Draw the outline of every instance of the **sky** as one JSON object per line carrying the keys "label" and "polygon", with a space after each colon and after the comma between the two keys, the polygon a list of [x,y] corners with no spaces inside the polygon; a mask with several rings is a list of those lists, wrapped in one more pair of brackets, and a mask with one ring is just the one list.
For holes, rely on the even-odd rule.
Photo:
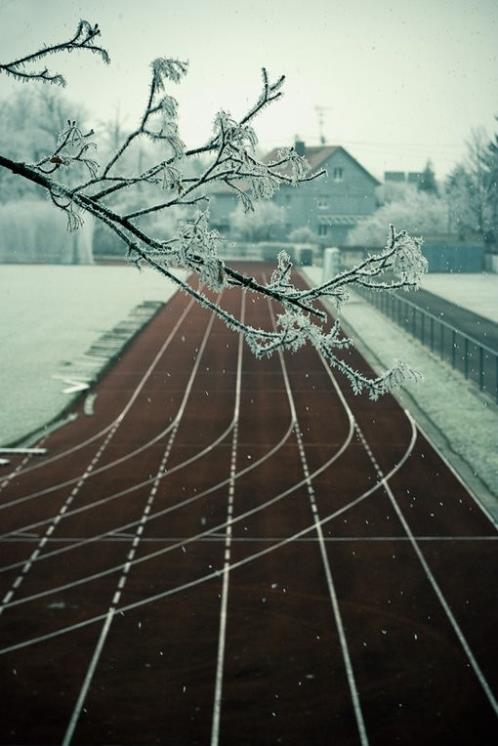
{"label": "sky", "polygon": [[[6,62],[35,49],[41,41],[50,44],[69,37],[80,18],[100,23],[102,42],[111,55],[111,66],[105,66],[98,58],[81,51],[68,57],[49,57],[48,67],[64,74],[68,82],[67,95],[86,106],[96,124],[119,116],[125,126],[132,128],[143,110],[150,78],[150,61],[162,55],[190,60],[189,74],[180,85],[171,84],[171,92],[180,103],[180,134],[190,148],[204,143],[211,133],[213,117],[221,108],[240,118],[257,98],[261,89],[261,66],[265,66],[273,78],[286,74],[285,96],[262,113],[254,123],[262,150],[293,143],[296,136],[315,146],[321,137],[317,107],[322,107],[323,133],[328,144],[342,145],[378,178],[387,170],[422,170],[429,157],[440,179],[465,155],[465,143],[474,128],[484,127],[490,135],[498,129],[498,0],[285,0],[190,0],[183,3],[159,0],[0,0],[0,58]],[[0,77],[0,100],[22,84]]]}

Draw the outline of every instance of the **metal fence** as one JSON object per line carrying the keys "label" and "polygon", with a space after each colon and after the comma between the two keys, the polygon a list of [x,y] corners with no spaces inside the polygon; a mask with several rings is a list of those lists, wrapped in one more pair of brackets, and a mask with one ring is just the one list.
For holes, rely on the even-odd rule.
{"label": "metal fence", "polygon": [[361,295],[400,326],[414,336],[453,368],[478,385],[480,390],[490,395],[498,405],[498,352],[488,347],[434,315],[424,310],[412,302],[392,293],[356,289]]}

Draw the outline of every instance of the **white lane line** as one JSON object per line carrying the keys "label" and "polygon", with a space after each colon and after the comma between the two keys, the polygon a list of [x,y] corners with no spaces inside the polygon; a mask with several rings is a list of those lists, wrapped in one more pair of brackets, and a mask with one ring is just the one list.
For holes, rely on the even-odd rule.
{"label": "white lane line", "polygon": [[[320,552],[335,623],[338,633],[341,651],[361,746],[368,746],[369,742],[359,695],[348,645],[343,621],[331,568],[327,552],[313,484],[310,474],[308,465],[301,431],[283,352],[279,348],[278,352],[281,364],[286,389],[295,425],[294,429],[297,441],[299,454],[303,471],[306,478],[306,487],[319,543]],[[272,322],[275,329],[275,320],[272,307],[268,300]],[[343,406],[347,406],[346,401],[342,400]]]}
{"label": "white lane line", "polygon": [[[116,589],[95,650],[69,723],[63,742],[63,746],[69,746],[75,730],[103,649],[115,610],[120,601],[123,588],[125,586],[137,547],[141,539],[146,519],[146,511],[154,502],[162,476],[165,472],[167,463],[196,377],[212,328],[215,318],[212,313],[207,327],[182,399],[181,405],[174,420],[172,429],[154,480],[144,507],[144,511],[137,527],[134,539],[121,575],[118,580]],[[220,302],[221,292],[216,301]]]}
{"label": "white lane line", "polygon": [[[11,481],[23,471],[23,467],[33,459],[33,453],[28,453],[20,462],[15,469],[8,473],[5,477],[0,483],[0,493],[9,485]],[[40,439],[38,446],[42,446],[47,437],[46,435]]]}
{"label": "white lane line", "polygon": [[24,564],[18,576],[14,581],[11,587],[11,591],[9,597],[5,596],[0,603],[0,617],[12,598],[18,590],[27,574],[31,569],[33,563],[38,559],[41,550],[49,537],[68,509],[74,498],[81,487],[85,482],[87,476],[92,470],[94,465],[98,462],[110,441],[114,435],[118,426],[116,423],[108,433],[104,441],[99,448],[78,483],[78,490],[74,488],[61,507],[58,514],[52,517],[51,523],[47,528],[44,536],[39,540],[38,545]]}
{"label": "white lane line", "polygon": [[[498,703],[487,680],[482,671],[444,595],[431,570],[429,565],[412,532],[386,478],[383,479],[384,488],[414,550],[428,580],[434,591],[456,636],[459,641],[476,676],[494,712],[498,717]],[[363,434],[357,423],[356,428],[361,441],[370,455],[371,451]],[[383,476],[380,468],[372,453],[370,458],[379,476]],[[412,420],[411,415],[405,410],[407,417]]]}
{"label": "white lane line", "polygon": [[[116,613],[125,614],[125,613],[180,593],[220,577],[223,570],[213,570],[213,571],[196,579],[117,608]],[[54,639],[60,636],[99,622],[106,618],[106,614],[104,613],[40,636],[7,646],[0,649],[0,656],[41,643]],[[293,534],[230,565],[230,572],[259,559],[317,530],[314,522],[311,525]],[[351,510],[376,492],[383,482],[377,482],[360,495],[324,518],[319,520],[322,527]],[[416,440],[416,431],[413,427],[411,440],[406,451],[384,478],[388,480],[401,469],[411,454]],[[185,546],[188,542],[183,541],[170,549]],[[319,472],[324,470],[325,466],[310,476],[313,478]],[[233,519],[232,524],[238,521],[242,517],[238,516]],[[296,488],[293,488],[286,493],[292,492]],[[248,517],[245,513],[242,518]],[[219,530],[216,526],[213,531]],[[304,481],[297,486],[302,486]],[[258,511],[252,510],[251,514]],[[141,558],[136,562],[142,562]],[[275,502],[274,498],[271,502]]]}
{"label": "white lane line", "polygon": [[[451,536],[435,535],[430,536],[414,535],[415,540],[422,542],[494,542],[498,541],[498,536],[466,535]],[[388,541],[403,542],[409,542],[410,538],[406,536],[387,535],[383,536],[359,536],[346,535],[342,536],[324,536],[324,542],[384,542]],[[188,541],[188,536],[149,536],[141,538],[143,542],[156,543],[181,542]],[[283,536],[266,537],[250,536],[232,537],[232,542],[262,542],[260,543],[279,541]],[[128,542],[132,537],[131,533],[102,537],[97,541]],[[198,541],[209,542],[225,542],[225,533],[218,535],[210,535],[202,537]],[[58,543],[63,542],[71,544],[85,540],[80,537],[59,537],[51,541]],[[8,538],[3,543],[29,543],[34,539],[16,538]],[[313,543],[318,542],[318,537],[306,537],[295,541]]]}
{"label": "white lane line", "polygon": [[[238,436],[242,366],[242,359],[243,341],[242,334],[239,334],[235,399],[234,426],[231,449],[227,512],[227,521],[224,548],[223,580],[220,607],[220,617],[214,699],[211,730],[211,746],[218,746],[219,741],[223,687],[223,678],[225,654],[228,599],[229,589],[229,577],[231,557],[232,528],[237,460]],[[242,293],[241,319],[243,323],[245,316],[245,293]]]}
{"label": "white lane line", "polygon": [[112,606],[108,612],[98,640],[96,648],[81,689],[67,729],[61,746],[68,746],[70,744],[86,698],[100,655],[102,649],[104,645],[116,610]]}
{"label": "white lane line", "polygon": [[[324,538],[312,481],[310,478],[307,483],[307,489],[319,542],[320,551],[335,621],[337,629],[351,697],[361,745],[365,746],[369,743],[358,691],[341,613],[329,560],[325,546]],[[298,423],[296,423],[296,434],[302,465],[307,467],[306,457],[302,437]]]}
{"label": "white lane line", "polygon": [[[128,413],[162,356],[173,340],[180,326],[194,304],[193,298],[180,316],[172,330],[149,366],[124,408],[115,420],[102,430],[79,444],[70,448],[23,471],[22,475],[43,467],[71,454],[90,444],[107,433],[113,428],[119,426]],[[81,476],[77,476],[73,478],[36,492],[11,500],[0,505],[0,511],[7,508],[66,487],[77,481]],[[130,458],[143,447],[121,459]],[[111,462],[101,469],[111,468],[115,462]],[[163,436],[162,432],[156,439]]]}

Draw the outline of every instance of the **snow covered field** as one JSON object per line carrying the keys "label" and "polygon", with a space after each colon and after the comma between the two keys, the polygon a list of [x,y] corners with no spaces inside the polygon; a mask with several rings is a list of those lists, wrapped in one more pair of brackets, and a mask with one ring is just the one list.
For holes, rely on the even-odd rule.
{"label": "snow covered field", "polygon": [[461,274],[435,274],[426,274],[421,284],[422,288],[466,309],[498,323],[498,274],[485,273]]}
{"label": "snow covered field", "polygon": [[[492,400],[480,395],[476,387],[441,361],[420,343],[402,330],[371,305],[355,294],[349,303],[344,304],[341,315],[345,324],[354,331],[354,339],[359,341],[359,347],[373,366],[378,368],[391,366],[395,360],[401,360],[422,372],[424,380],[417,384],[410,384],[405,387],[406,396],[398,397],[435,442],[440,452],[448,459],[490,511],[498,518],[498,454],[496,446],[498,439],[498,409]],[[311,267],[302,272],[314,283],[321,282],[322,268]],[[475,475],[479,481],[473,482]]]}
{"label": "snow covered field", "polygon": [[175,290],[169,282],[148,268],[140,272],[130,266],[0,265],[0,345],[1,355],[0,378],[0,445],[5,445],[39,427],[54,417],[67,405],[69,398],[62,390],[68,386],[52,376],[63,375],[67,364],[80,358],[100,335],[125,319],[134,308],[145,300],[166,301]]}

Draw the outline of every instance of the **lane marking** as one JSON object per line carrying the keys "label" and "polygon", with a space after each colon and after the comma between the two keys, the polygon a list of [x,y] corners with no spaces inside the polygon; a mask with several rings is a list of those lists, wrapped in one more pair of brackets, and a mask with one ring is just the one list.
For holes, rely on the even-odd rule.
{"label": "lane marking", "polygon": [[[324,539],[313,483],[311,479],[294,399],[283,352],[279,348],[278,353],[280,359],[285,386],[295,426],[294,427],[302,469],[306,479],[306,488],[317,534],[321,557],[334,618],[339,638],[340,646],[361,746],[368,746],[369,742],[353,667],[338,598]],[[271,305],[268,301],[273,327],[276,328],[274,313]],[[341,395],[340,399],[344,409],[348,411],[346,400]]]}
{"label": "lane marking", "polygon": [[[241,386],[242,368],[243,338],[240,332],[238,343],[237,370],[235,397],[234,425],[230,459],[230,467],[227,512],[227,521],[224,545],[224,557],[222,591],[220,605],[220,617],[218,639],[218,645],[211,730],[211,746],[218,746],[220,732],[221,710],[223,691],[223,679],[226,643],[226,633],[231,553],[232,531],[232,520],[233,516],[237,458]],[[246,294],[242,292],[241,322],[244,323]]]}
{"label": "lane marking", "polygon": [[[422,542],[498,542],[498,536],[480,535],[436,536],[413,535],[416,540]],[[410,538],[406,536],[387,535],[383,536],[324,536],[324,542],[384,542],[388,541],[401,542],[409,542]],[[189,536],[143,536],[141,542],[151,542],[160,543],[189,541]],[[232,536],[232,542],[269,542],[278,541],[284,537],[251,536],[236,537]],[[128,542],[133,536],[129,534],[125,535],[121,534],[95,539],[96,541]],[[77,543],[87,540],[80,537],[58,537],[47,541],[58,543]],[[210,535],[199,538],[200,542],[207,541],[212,542],[225,541],[225,534]],[[29,543],[35,539],[24,538],[9,538],[4,540],[4,544]],[[313,543],[318,541],[318,537],[304,537],[295,541]],[[44,557],[40,557],[39,561]]]}
{"label": "lane marking", "polygon": [[67,511],[75,496],[81,487],[85,483],[86,477],[91,471],[94,465],[98,462],[117,429],[118,425],[114,425],[108,433],[104,441],[99,448],[78,483],[78,490],[74,488],[61,507],[58,514],[52,517],[51,523],[47,528],[44,536],[39,540],[37,548],[33,551],[29,558],[23,565],[19,575],[14,581],[11,587],[11,594],[7,600],[5,595],[0,604],[0,617],[5,609],[10,603],[11,598],[18,590],[27,574],[32,569],[32,563],[37,560],[44,545],[50,535],[54,532],[55,528]]}
{"label": "lane marking", "polygon": [[[431,570],[429,565],[412,532],[386,478],[384,478],[384,488],[395,511],[403,527],[428,580],[441,605],[450,624],[465,653],[470,664],[494,712],[498,717],[498,703],[487,680],[482,671],[444,595]],[[372,453],[371,460],[379,476],[382,476],[382,471]],[[361,441],[366,445],[367,442],[357,422],[356,428]],[[405,410],[407,417],[413,422],[410,414]]]}
{"label": "lane marking", "polygon": [[106,616],[93,657],[91,661],[77,701],[61,746],[68,746],[70,744],[86,698],[101,651],[104,645],[112,622],[114,617],[115,609],[111,607]]}

